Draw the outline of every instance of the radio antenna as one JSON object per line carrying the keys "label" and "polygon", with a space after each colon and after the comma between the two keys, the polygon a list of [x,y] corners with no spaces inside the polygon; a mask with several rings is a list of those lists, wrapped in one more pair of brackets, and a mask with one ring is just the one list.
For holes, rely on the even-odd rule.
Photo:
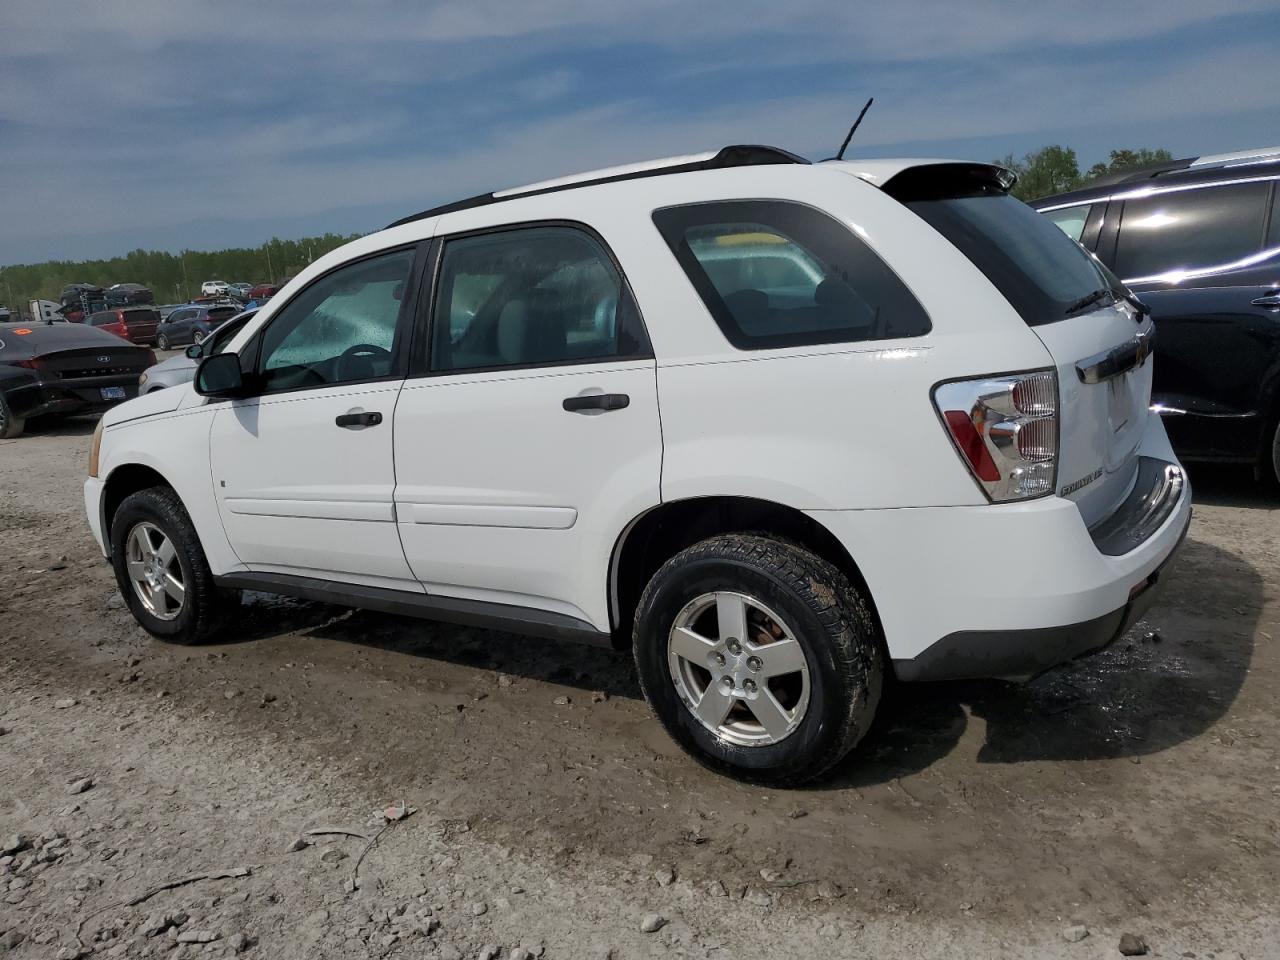
{"label": "radio antenna", "polygon": [[866,103],[858,115],[843,142],[837,154],[834,159],[838,160],[842,160],[846,150],[851,140],[872,103],[874,99],[872,96]]}

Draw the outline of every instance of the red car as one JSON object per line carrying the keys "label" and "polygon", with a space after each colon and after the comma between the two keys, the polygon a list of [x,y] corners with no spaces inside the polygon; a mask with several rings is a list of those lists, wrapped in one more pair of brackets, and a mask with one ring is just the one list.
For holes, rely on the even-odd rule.
{"label": "red car", "polygon": [[265,300],[271,298],[290,281],[293,277],[285,277],[274,283],[263,283],[253,286],[249,291],[247,295],[249,300]]}
{"label": "red car", "polygon": [[160,313],[153,307],[126,307],[92,313],[86,321],[89,325],[113,333],[130,342],[155,346],[157,338],[157,333],[160,322]]}

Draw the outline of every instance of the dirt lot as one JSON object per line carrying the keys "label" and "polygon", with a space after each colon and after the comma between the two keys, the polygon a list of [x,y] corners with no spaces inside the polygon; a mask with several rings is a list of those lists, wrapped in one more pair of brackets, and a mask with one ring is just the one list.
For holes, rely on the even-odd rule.
{"label": "dirt lot", "polygon": [[[239,632],[221,645],[187,650],[150,641],[127,615],[83,522],[80,489],[93,424],[81,421],[0,445],[0,844],[28,841],[0,867],[0,949],[18,957],[244,955],[263,958],[384,957],[632,957],[1116,957],[1121,933],[1143,936],[1156,956],[1280,957],[1277,563],[1280,512],[1238,471],[1197,472],[1198,514],[1162,606],[1111,652],[1025,685],[965,683],[898,689],[872,734],[832,779],[807,791],[764,791],[711,775],[675,751],[646,710],[626,658],[584,648],[249,595]],[[370,813],[402,800],[417,812],[387,828],[358,865],[366,840],[335,834],[291,853],[305,830],[340,827],[372,838],[381,827]],[[126,905],[170,879],[247,868],[248,875],[195,882]],[[668,920],[656,933],[640,932],[649,913]]]}

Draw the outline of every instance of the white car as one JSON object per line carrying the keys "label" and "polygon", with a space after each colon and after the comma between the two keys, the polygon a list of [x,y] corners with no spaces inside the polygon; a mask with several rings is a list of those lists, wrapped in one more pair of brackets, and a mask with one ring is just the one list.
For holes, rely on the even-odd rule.
{"label": "white car", "polygon": [[201,290],[203,296],[214,296],[226,294],[230,293],[230,283],[219,280],[210,280],[202,283]]}
{"label": "white car", "polygon": [[903,681],[984,676],[1025,678],[1110,644],[1145,610],[1189,524],[1192,494],[1157,416],[1149,414],[1151,324],[1121,286],[1050,221],[1007,194],[1014,176],[998,166],[918,160],[808,163],[774,148],[739,147],[493,193],[411,217],[331,253],[304,270],[185,385],[147,395],[110,410],[97,433],[85,496],[88,519],[135,618],[156,637],[186,644],[206,639],[234,607],[223,591],[253,589],[546,637],[578,639],[632,651],[645,695],[671,736],[706,764],[759,782],[800,783],[837,763],[868,729],[889,670]]}

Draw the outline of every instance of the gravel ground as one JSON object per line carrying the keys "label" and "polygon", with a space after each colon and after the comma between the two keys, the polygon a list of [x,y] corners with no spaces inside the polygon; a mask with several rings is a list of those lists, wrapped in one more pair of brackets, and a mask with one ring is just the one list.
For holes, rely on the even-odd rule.
{"label": "gravel ground", "polygon": [[690,957],[1118,957],[1122,934],[1133,934],[1160,957],[1280,957],[1277,569],[1280,513],[1243,472],[1197,472],[1198,514],[1161,606],[1113,651],[1027,684],[971,683],[897,688],[869,738],[831,778],[809,790],[765,791],[711,775],[677,752],[648,714],[627,659],[601,651],[250,594],[238,630],[217,646],[179,649],[149,640],[125,612],[84,524],[79,492],[93,423],[76,421],[0,444],[0,848],[0,954],[25,957],[495,958]]}

